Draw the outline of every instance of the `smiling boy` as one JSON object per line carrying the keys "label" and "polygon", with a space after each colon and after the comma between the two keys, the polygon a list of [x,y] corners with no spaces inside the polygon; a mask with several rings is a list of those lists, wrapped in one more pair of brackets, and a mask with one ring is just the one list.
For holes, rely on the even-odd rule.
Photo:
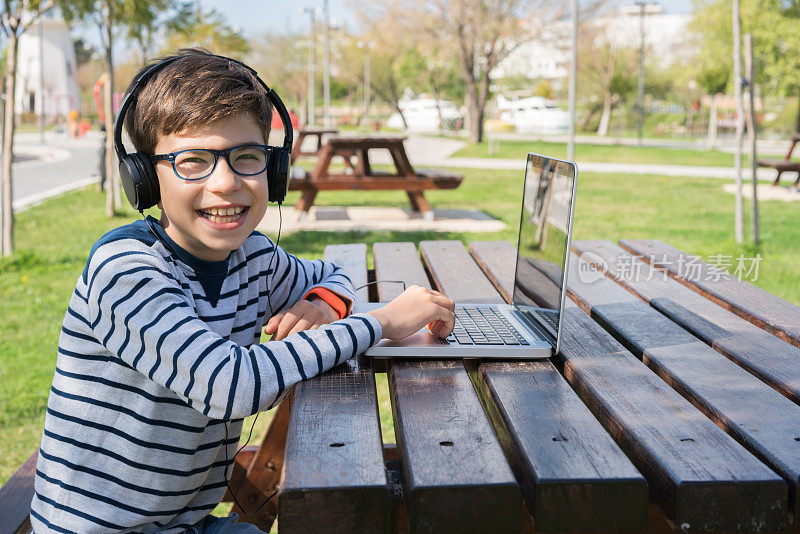
{"label": "smiling boy", "polygon": [[[298,259],[253,230],[265,214],[269,194],[267,182],[268,138],[271,110],[264,91],[250,72],[235,62],[200,50],[185,50],[137,89],[138,97],[126,116],[126,127],[137,151],[153,157],[160,195],[161,219],[140,220],[109,232],[94,245],[73,294],[63,324],[37,468],[31,515],[34,532],[139,532],[192,533],[259,532],[254,527],[208,516],[224,495],[244,417],[277,405],[295,383],[319,374],[357,354],[384,337],[401,339],[432,321],[432,332],[445,337],[453,328],[453,303],[441,294],[415,286],[384,307],[367,314],[348,315],[354,298],[352,285],[341,269],[330,263]],[[264,324],[274,340],[259,344]]]}

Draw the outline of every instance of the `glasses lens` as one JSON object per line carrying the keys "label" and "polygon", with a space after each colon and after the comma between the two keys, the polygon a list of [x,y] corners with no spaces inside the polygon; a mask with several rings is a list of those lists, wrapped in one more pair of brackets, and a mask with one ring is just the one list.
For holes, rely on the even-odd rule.
{"label": "glasses lens", "polygon": [[267,166],[267,153],[266,149],[256,146],[243,146],[233,150],[230,155],[230,162],[234,171],[241,174],[248,175],[253,175],[263,172]]}
{"label": "glasses lens", "polygon": [[201,178],[210,173],[214,163],[214,155],[208,151],[202,150],[192,150],[179,153],[176,157],[174,164],[177,173],[181,178],[191,180]]}

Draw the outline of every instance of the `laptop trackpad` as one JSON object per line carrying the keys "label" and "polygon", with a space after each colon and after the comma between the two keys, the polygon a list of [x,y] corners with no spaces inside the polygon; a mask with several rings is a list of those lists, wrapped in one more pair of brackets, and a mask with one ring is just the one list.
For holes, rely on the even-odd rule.
{"label": "laptop trackpad", "polygon": [[448,345],[448,343],[435,336],[424,328],[409,336],[399,340],[382,339],[375,347],[405,347],[412,346],[416,347],[433,346],[439,347],[443,345]]}

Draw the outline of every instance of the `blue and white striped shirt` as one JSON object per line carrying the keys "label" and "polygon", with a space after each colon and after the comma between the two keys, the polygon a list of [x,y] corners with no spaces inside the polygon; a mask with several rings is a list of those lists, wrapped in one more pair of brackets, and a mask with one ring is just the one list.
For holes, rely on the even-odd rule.
{"label": "blue and white striped shirt", "polygon": [[258,344],[260,331],[269,316],[268,292],[275,314],[290,307],[312,287],[324,287],[351,301],[354,297],[351,282],[340,268],[324,261],[299,259],[278,248],[271,272],[267,267],[275,245],[265,236],[255,232],[224,262],[203,262],[180,249],[155,222],[159,240],[142,220],[112,231],[95,244],[68,306],[59,342],[57,365],[49,400],[37,468],[31,518],[35,533],[66,532],[182,532],[208,514],[221,500],[226,490],[225,467],[230,472],[244,417],[276,405],[295,383],[323,372],[357,354],[381,338],[381,324],[370,314],[357,314],[318,329],[293,334],[284,340]]}

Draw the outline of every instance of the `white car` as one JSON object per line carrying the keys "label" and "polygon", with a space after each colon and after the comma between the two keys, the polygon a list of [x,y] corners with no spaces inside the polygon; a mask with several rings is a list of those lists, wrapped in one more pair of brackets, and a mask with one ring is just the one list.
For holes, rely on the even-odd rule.
{"label": "white car", "polygon": [[[428,97],[420,98],[403,98],[397,102],[406,120],[408,130],[421,131],[428,131],[444,129],[457,129],[463,127],[464,112],[452,102]],[[406,129],[400,114],[396,112],[387,119],[386,127],[400,129]]]}
{"label": "white car", "polygon": [[517,133],[527,133],[545,135],[556,135],[568,133],[570,117],[569,113],[558,108],[544,98],[536,96],[509,100],[498,94],[497,101],[497,106],[501,113],[500,117],[505,122],[514,126]]}

